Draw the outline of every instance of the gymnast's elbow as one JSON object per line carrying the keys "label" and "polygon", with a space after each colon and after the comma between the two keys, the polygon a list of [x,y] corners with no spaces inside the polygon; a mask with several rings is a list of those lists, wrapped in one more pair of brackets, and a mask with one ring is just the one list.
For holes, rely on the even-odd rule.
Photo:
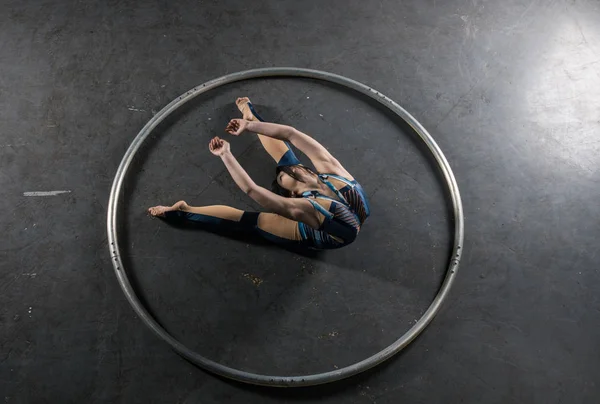
{"label": "gymnast's elbow", "polygon": [[257,197],[259,193],[259,191],[258,187],[254,184],[249,184],[242,187],[241,188],[242,191],[248,196],[252,199],[256,200]]}

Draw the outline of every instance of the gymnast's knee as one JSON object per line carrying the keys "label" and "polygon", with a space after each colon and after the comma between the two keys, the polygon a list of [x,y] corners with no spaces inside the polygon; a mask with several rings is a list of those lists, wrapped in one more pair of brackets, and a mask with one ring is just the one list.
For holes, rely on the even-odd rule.
{"label": "gymnast's knee", "polygon": [[242,227],[249,229],[256,229],[258,225],[258,218],[260,214],[260,212],[244,212],[239,222]]}

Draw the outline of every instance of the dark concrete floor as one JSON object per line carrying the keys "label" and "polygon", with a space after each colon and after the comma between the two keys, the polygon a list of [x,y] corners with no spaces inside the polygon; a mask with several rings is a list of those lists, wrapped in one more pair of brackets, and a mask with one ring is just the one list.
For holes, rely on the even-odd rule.
{"label": "dark concrete floor", "polygon": [[[600,7],[597,1],[453,1],[301,2],[151,2],[3,1],[0,16],[0,173],[3,241],[0,251],[0,401],[9,403],[148,402],[164,403],[281,402],[369,403],[426,402],[513,403],[597,403],[600,399],[600,260],[596,238],[600,236]],[[246,386],[211,376],[180,358],[141,323],[126,301],[113,274],[106,245],[105,225],[108,194],[117,165],[133,137],[154,113],[179,94],[207,80],[231,72],[263,66],[295,66],[328,70],[367,83],[398,101],[428,128],[448,157],[461,187],[466,217],[466,248],[457,283],[436,320],[405,352],[372,372],[337,384],[315,388],[276,390]],[[438,175],[411,135],[379,107],[338,87],[307,81],[280,79],[235,84],[201,97],[160,128],[143,149],[127,182],[121,222],[130,272],[148,306],[173,334],[205,356],[246,370],[287,375],[332,370],[379,351],[405,331],[430,303],[442,278],[451,242],[451,224]],[[347,249],[307,258],[266,245],[175,229],[144,216],[147,205],[185,199],[194,204],[228,203],[246,209],[254,207],[236,188],[204,145],[236,113],[231,101],[238,95],[250,95],[267,118],[299,126],[326,144],[364,185],[373,202],[373,214],[357,242]],[[233,139],[232,148],[256,181],[269,184],[273,169],[253,137]],[[24,192],[71,190],[49,197],[27,197]]]}

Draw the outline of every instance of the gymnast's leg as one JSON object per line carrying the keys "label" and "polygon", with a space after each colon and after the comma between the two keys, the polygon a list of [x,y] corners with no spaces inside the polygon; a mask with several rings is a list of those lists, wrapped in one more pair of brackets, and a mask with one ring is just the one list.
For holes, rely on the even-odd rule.
{"label": "gymnast's leg", "polygon": [[[259,134],[258,136],[264,148],[271,156],[274,159],[278,166],[287,166],[300,164],[300,162],[291,149],[290,145],[286,142]],[[243,115],[243,119],[252,120],[264,121],[254,109],[248,97],[244,97],[236,99],[236,104]]]}
{"label": "gymnast's leg", "polygon": [[148,210],[152,216],[163,218],[174,223],[183,224],[195,224],[202,225],[206,228],[215,231],[250,233],[280,245],[290,246],[300,246],[303,240],[300,234],[298,222],[291,220],[279,215],[271,213],[247,212],[227,206],[219,205],[196,207],[190,206],[184,201],[180,201],[171,206],[159,206],[153,207]]}

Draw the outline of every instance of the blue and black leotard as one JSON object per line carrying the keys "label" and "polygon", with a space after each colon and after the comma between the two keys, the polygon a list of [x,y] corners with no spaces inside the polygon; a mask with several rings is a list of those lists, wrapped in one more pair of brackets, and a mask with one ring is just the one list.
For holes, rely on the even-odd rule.
{"label": "blue and black leotard", "polygon": [[[313,206],[324,218],[320,228],[314,229],[303,223],[299,223],[299,228],[303,241],[307,246],[318,249],[329,249],[342,247],[351,243],[356,239],[361,227],[370,214],[370,208],[364,191],[359,183],[334,174],[318,174],[319,179],[329,187],[337,197],[336,199],[323,195],[316,191],[305,192],[302,196],[309,200]],[[339,184],[345,184],[339,189],[333,185],[332,180]]]}

